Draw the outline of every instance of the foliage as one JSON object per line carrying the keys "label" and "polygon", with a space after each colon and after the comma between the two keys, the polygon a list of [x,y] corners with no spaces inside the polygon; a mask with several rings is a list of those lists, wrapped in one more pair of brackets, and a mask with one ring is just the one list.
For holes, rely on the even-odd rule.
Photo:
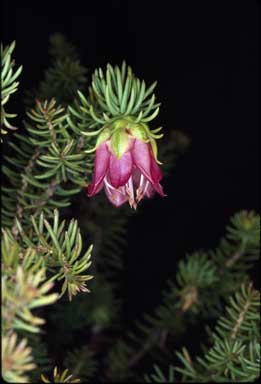
{"label": "foliage", "polygon": [[5,47],[5,49],[1,43],[1,135],[8,133],[3,127],[11,129],[16,129],[9,121],[9,119],[14,118],[17,114],[11,114],[6,112],[5,107],[6,103],[10,100],[10,95],[16,92],[18,88],[19,82],[17,81],[22,71],[22,65],[18,69],[14,69],[15,65],[15,61],[12,57],[13,52],[15,47],[15,42],[11,42],[13,43]]}
{"label": "foliage", "polygon": [[84,90],[87,84],[87,80],[86,75],[88,71],[85,67],[81,65],[79,55],[77,51],[73,45],[65,39],[63,35],[59,33],[51,34],[49,41],[50,45],[49,49],[50,59],[50,66],[45,70],[43,79],[39,84],[37,88],[30,92],[26,92],[26,101],[27,105],[32,106],[35,99],[39,99],[41,102],[55,98],[58,104],[67,105],[73,101],[77,93],[77,90]]}
{"label": "foliage", "polygon": [[39,381],[39,377],[43,374],[50,372],[53,366],[53,362],[51,358],[45,341],[45,337],[44,332],[38,333],[32,333],[24,332],[24,336],[21,330],[19,333],[21,337],[23,336],[27,338],[29,344],[32,349],[32,354],[34,363],[36,364],[36,368],[28,373],[29,381],[33,383]]}
{"label": "foliage", "polygon": [[[3,315],[2,319],[3,341],[3,359],[4,365],[3,376],[9,381],[28,380],[27,376],[23,377],[23,372],[36,367],[32,361],[31,348],[26,348],[27,338],[16,347],[17,333],[11,333],[15,330],[19,331],[36,333],[40,331],[40,326],[44,324],[44,319],[33,314],[32,310],[55,302],[60,296],[56,293],[49,293],[54,284],[54,280],[58,281],[63,280],[61,296],[67,290],[70,301],[79,291],[87,292],[86,281],[93,277],[81,274],[90,266],[90,254],[92,247],[90,247],[81,258],[82,242],[81,236],[77,225],[77,221],[71,220],[66,231],[65,221],[59,222],[58,211],[54,211],[52,226],[45,218],[42,212],[38,220],[31,218],[32,225],[30,235],[26,234],[17,219],[17,224],[20,236],[16,240],[9,229],[3,229],[2,240],[2,289]],[[39,353],[35,360],[43,362]],[[12,354],[17,358],[12,364]],[[47,278],[47,274],[52,274],[52,278]]]}
{"label": "foliage", "polygon": [[106,379],[112,382],[116,381],[121,381],[127,378],[129,379],[134,379],[134,373],[131,369],[130,362],[130,357],[136,352],[131,346],[121,339],[119,339],[111,348],[108,353],[106,362],[107,368],[106,375]]}
{"label": "foliage", "polygon": [[28,246],[38,250],[39,254],[45,259],[45,264],[53,273],[58,272],[51,278],[54,280],[63,281],[61,296],[68,290],[69,300],[80,291],[84,292],[88,292],[85,282],[92,278],[92,276],[80,274],[91,266],[90,258],[92,247],[91,245],[83,256],[79,257],[82,250],[82,239],[78,225],[76,220],[72,219],[69,224],[67,230],[65,228],[65,219],[59,224],[59,212],[55,209],[53,216],[54,217],[52,226],[44,217],[43,211],[40,215],[38,224],[33,217],[31,218],[33,230],[28,238],[19,222],[17,220],[17,226],[23,242]]}
{"label": "foliage", "polygon": [[94,123],[89,127],[108,124],[120,117],[127,116],[135,116],[135,123],[147,123],[156,117],[159,112],[159,107],[160,103],[155,103],[155,96],[153,93],[156,83],[155,81],[147,90],[145,82],[136,78],[131,68],[123,61],[120,69],[117,65],[114,69],[110,64],[107,65],[106,74],[100,68],[95,70],[92,79],[92,83],[89,89],[89,101],[82,93],[78,91],[79,97],[79,101],[76,105],[78,110],[70,107],[69,109],[73,116],[77,118],[81,121],[86,117],[92,119]]}
{"label": "foliage", "polygon": [[71,371],[74,376],[78,376],[85,382],[92,378],[97,370],[97,363],[94,353],[90,351],[88,346],[83,346],[83,347],[76,349],[72,351],[69,351],[64,361],[64,365]]}
{"label": "foliage", "polygon": [[73,378],[72,374],[68,375],[68,369],[64,370],[63,372],[59,374],[58,371],[57,367],[55,367],[53,372],[53,376],[52,381],[48,381],[50,380],[44,376],[46,375],[41,375],[42,382],[47,383],[66,383],[64,382],[71,383],[75,383],[80,382],[80,379],[76,378]]}
{"label": "foliage", "polygon": [[154,364],[153,366],[154,372],[149,375],[145,375],[145,381],[148,382],[162,383],[163,382],[170,383],[174,383],[175,382],[174,377],[174,368],[171,366],[169,366],[168,375],[164,374],[158,365]]}
{"label": "foliage", "polygon": [[[166,351],[169,344],[180,339],[191,326],[195,326],[197,321],[218,319],[228,296],[238,291],[242,283],[249,284],[249,278],[246,272],[250,265],[257,259],[260,245],[260,241],[257,235],[260,231],[260,218],[253,212],[241,211],[233,216],[227,228],[227,234],[225,238],[221,239],[219,247],[214,251],[197,251],[179,262],[176,274],[176,283],[168,281],[169,289],[163,292],[162,304],[155,309],[154,315],[145,314],[143,320],[136,323],[136,331],[129,332],[125,341],[118,350],[115,361],[124,355],[124,348],[130,345],[135,348],[126,358],[126,365],[122,364],[120,369],[125,380],[130,377],[130,368],[138,364],[149,352],[159,360],[163,362],[167,359]],[[258,327],[252,324],[253,331],[257,333]],[[173,373],[171,369],[170,373],[171,377]]]}
{"label": "foliage", "polygon": [[[102,196],[88,200],[83,190],[88,186],[92,175],[96,137],[106,125],[113,124],[119,119],[130,119],[146,128],[158,114],[160,103],[156,102],[155,90],[156,82],[149,86],[137,77],[126,63],[113,67],[109,63],[105,71],[98,67],[94,72],[88,89],[85,68],[75,47],[60,34],[50,36],[50,65],[39,84],[26,95],[26,118],[19,131],[6,136],[3,160],[2,215],[2,367],[3,379],[9,382],[58,382],[144,380],[144,364],[151,368],[151,361],[155,361],[154,372],[145,375],[146,382],[207,382],[210,376],[214,382],[227,381],[253,381],[259,376],[260,354],[259,310],[260,301],[259,294],[251,282],[249,273],[257,261],[260,247],[260,218],[255,212],[240,211],[231,218],[226,235],[215,250],[202,250],[186,255],[178,264],[177,269],[171,276],[161,301],[152,314],[146,314],[128,332],[122,321],[121,300],[124,262],[123,253],[128,244],[127,237],[128,222],[132,214],[127,207],[116,209],[111,207]],[[22,67],[16,68],[12,58],[15,42],[2,50],[2,118],[1,125],[11,129],[9,121],[14,115],[6,113],[5,108],[11,94],[16,91]],[[173,131],[160,142],[159,154],[165,176],[170,172],[178,157],[189,146],[189,140],[182,132]],[[207,324],[199,352],[192,356],[190,342],[185,348],[182,337]],[[152,139],[162,138],[161,127],[150,130]],[[94,276],[90,295],[88,281]],[[172,358],[170,349],[176,351]]]}
{"label": "foliage", "polygon": [[51,313],[50,318],[54,326],[59,327],[64,333],[69,329],[72,331],[81,329],[88,326],[97,329],[103,329],[113,325],[113,320],[117,319],[117,312],[119,309],[119,303],[115,300],[111,284],[102,279],[101,277],[95,276],[92,286],[91,294],[88,298],[88,301],[84,295],[79,295],[70,303],[62,302],[57,304],[57,309]]}
{"label": "foliage", "polygon": [[[8,164],[3,166],[3,173],[8,178],[9,186],[3,188],[3,198],[2,219],[4,225],[12,228],[13,235],[17,235],[17,227],[14,221],[15,215],[23,224],[27,224],[30,214],[39,215],[42,209],[47,216],[51,218],[53,207],[61,208],[69,205],[71,196],[79,192],[82,186],[87,183],[83,180],[91,173],[86,156],[82,151],[84,144],[80,137],[75,138],[70,137],[64,108],[57,106],[54,99],[49,102],[41,103],[37,100],[35,109],[27,113],[33,123],[26,123],[28,136],[14,135],[18,140],[18,144],[10,143],[14,151],[14,156],[4,156]],[[36,124],[37,129],[33,128],[32,124]]]}
{"label": "foliage", "polygon": [[31,348],[27,346],[27,340],[23,339],[17,344],[17,333],[5,334],[7,335],[2,336],[2,373],[3,377],[7,382],[11,382],[24,383],[28,382],[28,377],[23,374],[35,368],[35,365],[32,360]]}
{"label": "foliage", "polygon": [[[169,366],[169,376],[166,382],[207,382],[210,380],[213,382],[249,382],[254,381],[260,376],[260,293],[252,287],[251,283],[242,285],[240,290],[236,291],[235,295],[229,297],[229,305],[227,306],[225,315],[220,317],[214,331],[211,335],[211,345],[202,356],[197,356],[194,362],[191,358],[186,348],[176,354],[180,362],[181,366]],[[150,375],[145,376],[147,382],[159,382],[164,376],[160,368],[155,364],[154,369],[155,373]],[[174,372],[177,376],[174,380]]]}
{"label": "foliage", "polygon": [[43,324],[44,320],[31,314],[32,309],[55,302],[59,296],[55,293],[49,294],[49,292],[53,286],[52,281],[46,281],[46,269],[42,261],[37,254],[35,249],[29,247],[24,249],[16,242],[11,234],[9,230],[3,230],[2,239],[2,250],[3,264],[2,287],[3,315],[2,324],[3,330],[7,332],[12,329],[21,329],[33,332],[39,332],[39,325]]}

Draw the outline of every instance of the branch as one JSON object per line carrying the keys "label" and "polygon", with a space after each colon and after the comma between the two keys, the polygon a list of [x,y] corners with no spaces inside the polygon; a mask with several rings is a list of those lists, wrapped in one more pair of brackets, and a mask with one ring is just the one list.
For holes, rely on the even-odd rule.
{"label": "branch", "polygon": [[[34,167],[36,163],[37,158],[40,156],[41,152],[40,148],[36,146],[35,151],[35,152],[30,159],[26,167],[25,166],[25,170],[24,174],[28,175],[28,174],[32,173]],[[16,207],[16,214],[15,216],[21,221],[23,215],[24,207],[20,204],[18,199],[18,201]],[[28,183],[23,177],[23,175],[21,175],[22,182],[22,186],[20,190],[21,191],[17,191],[17,195],[22,194],[26,192],[27,191]],[[15,238],[16,240],[18,235],[18,230],[15,219],[14,218],[14,223],[12,228],[11,231]]]}

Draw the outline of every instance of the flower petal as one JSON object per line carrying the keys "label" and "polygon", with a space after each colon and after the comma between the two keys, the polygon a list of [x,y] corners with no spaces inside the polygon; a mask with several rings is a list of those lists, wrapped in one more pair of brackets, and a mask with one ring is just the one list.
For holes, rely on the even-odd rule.
{"label": "flower petal", "polygon": [[133,166],[132,171],[132,177],[134,186],[137,187],[140,185],[141,173],[139,169],[135,166]]}
{"label": "flower petal", "polygon": [[94,170],[94,174],[92,182],[89,186],[88,189],[88,193],[87,193],[89,197],[94,195],[99,192],[102,187],[104,177],[105,177],[107,170],[109,166],[109,160],[110,154],[107,147],[107,142],[103,142],[103,143],[99,145],[96,151],[95,158]]}
{"label": "flower petal", "polygon": [[145,177],[152,185],[155,190],[162,196],[166,196],[163,191],[162,187],[159,183],[162,177],[162,173],[155,160],[151,148],[150,144],[141,141],[136,139],[132,150],[132,154],[134,163]]}
{"label": "flower petal", "polygon": [[128,181],[131,175],[133,166],[132,157],[130,152],[126,152],[126,153],[122,155],[120,159],[116,159],[118,158],[112,153],[111,152],[110,159],[109,171],[111,183],[115,188],[125,185]]}
{"label": "flower petal", "polygon": [[150,154],[151,156],[151,164],[150,169],[152,178],[154,182],[159,183],[159,182],[162,178],[162,172],[155,159],[153,155],[152,150]]}
{"label": "flower petal", "polygon": [[153,187],[156,191],[156,192],[162,196],[162,197],[167,196],[164,192],[162,187],[160,183],[155,183],[154,182]]}
{"label": "flower petal", "polygon": [[109,200],[114,206],[118,207],[125,203],[128,199],[128,196],[124,187],[121,187],[117,189],[113,187],[108,185],[109,184],[105,182],[104,186],[105,192]]}
{"label": "flower petal", "polygon": [[155,195],[155,190],[150,182],[148,182],[148,186],[147,184],[144,191],[146,197],[147,196],[149,198],[153,197],[154,193]]}
{"label": "flower petal", "polygon": [[150,169],[151,163],[150,159],[151,159],[150,149],[148,143],[146,143],[140,140],[136,139],[134,143],[133,147],[131,151],[133,160],[134,163],[141,172],[149,181],[153,182],[151,175],[151,171]]}
{"label": "flower petal", "polygon": [[163,197],[167,195],[163,191],[162,187],[159,182],[162,178],[162,172],[155,159],[153,154],[152,149],[150,153],[151,157],[151,174],[153,181],[152,186],[153,184],[153,188]]}

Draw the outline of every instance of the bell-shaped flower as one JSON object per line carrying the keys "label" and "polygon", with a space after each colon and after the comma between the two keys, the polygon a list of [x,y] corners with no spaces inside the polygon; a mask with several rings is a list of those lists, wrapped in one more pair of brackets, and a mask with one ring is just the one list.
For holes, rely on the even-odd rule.
{"label": "bell-shaped flower", "polygon": [[117,129],[110,135],[102,133],[104,139],[99,140],[96,148],[94,169],[94,173],[92,182],[89,186],[87,192],[88,196],[90,197],[96,194],[104,188],[106,194],[111,203],[117,207],[128,201],[131,207],[136,208],[138,203],[145,197],[151,198],[156,191],[160,196],[165,196],[160,182],[162,178],[162,173],[157,163],[154,150],[150,140],[148,140],[141,127],[138,130],[137,125],[132,129]]}

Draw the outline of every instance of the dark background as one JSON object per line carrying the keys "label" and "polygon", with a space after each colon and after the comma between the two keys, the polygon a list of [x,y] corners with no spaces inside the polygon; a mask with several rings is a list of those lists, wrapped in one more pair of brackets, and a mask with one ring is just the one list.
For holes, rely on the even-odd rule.
{"label": "dark background", "polygon": [[[157,123],[164,127],[166,136],[171,129],[181,130],[191,138],[191,146],[179,159],[170,177],[163,181],[164,189],[168,196],[163,199],[159,197],[144,203],[140,215],[130,220],[129,245],[124,255],[126,259],[126,287],[128,294],[126,313],[135,315],[154,306],[158,301],[166,279],[175,276],[175,264],[185,253],[202,248],[215,247],[231,215],[242,209],[258,209],[257,166],[257,7],[256,1],[159,1],[154,4],[150,1],[112,1],[24,2],[4,1],[2,17],[3,39],[5,44],[17,40],[16,61],[24,66],[21,88],[31,88],[41,78],[43,70],[48,66],[48,38],[51,33],[62,32],[79,47],[83,63],[92,71],[98,66],[105,66],[107,62],[118,65],[124,58],[133,68],[135,73],[149,83],[158,79],[156,94],[162,105]],[[18,109],[19,96],[15,95]]]}

